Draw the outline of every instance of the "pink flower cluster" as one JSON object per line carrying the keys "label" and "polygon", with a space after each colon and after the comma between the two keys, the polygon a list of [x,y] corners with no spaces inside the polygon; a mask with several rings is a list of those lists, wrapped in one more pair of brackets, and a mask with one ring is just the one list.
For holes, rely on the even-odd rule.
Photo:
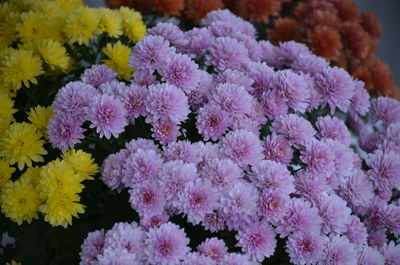
{"label": "pink flower cluster", "polygon": [[[152,139],[132,139],[117,153],[107,156],[102,166],[102,180],[113,190],[129,189],[131,207],[140,215],[140,224],[118,224],[105,234],[101,230],[90,234],[82,247],[81,264],[235,264],[259,264],[276,253],[278,237],[286,240],[285,250],[293,264],[341,264],[396,264],[400,259],[400,246],[395,243],[400,233],[400,103],[394,99],[377,98],[370,101],[362,82],[355,80],[341,68],[331,66],[323,59],[312,54],[305,45],[293,42],[282,43],[277,47],[266,41],[257,41],[253,26],[225,10],[210,12],[201,22],[204,27],[184,32],[177,27],[162,23],[150,30],[148,35],[133,48],[130,64],[135,68],[131,85],[125,85],[114,80],[86,83],[71,83],[61,90],[54,104],[57,115],[49,127],[52,144],[64,149],[73,146],[74,141],[62,137],[72,135],[76,142],[83,138],[82,130],[59,124],[80,124],[87,120],[101,135],[117,137],[127,123],[142,115],[152,127]],[[168,220],[175,215],[184,215],[189,223],[202,226],[216,235],[199,245],[196,252],[189,252],[187,235]],[[218,239],[219,232],[226,230],[235,233],[236,245],[242,253],[229,253],[222,239]],[[192,126],[202,140],[192,140],[182,122],[189,123],[188,116],[195,116]],[[357,137],[346,125],[346,121],[363,134],[359,144],[354,141]],[[84,80],[93,80],[93,70]],[[371,120],[366,125],[360,116]]]}

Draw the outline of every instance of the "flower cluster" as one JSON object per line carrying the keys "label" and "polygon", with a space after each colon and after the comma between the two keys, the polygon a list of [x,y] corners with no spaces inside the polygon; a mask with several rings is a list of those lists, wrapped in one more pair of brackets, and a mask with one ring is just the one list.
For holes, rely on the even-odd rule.
{"label": "flower cluster", "polygon": [[129,6],[135,8],[143,14],[146,15],[154,13],[160,13],[163,17],[175,16],[184,17],[197,23],[208,13],[217,9],[226,8],[232,12],[252,22],[269,22],[270,17],[279,15],[283,4],[291,1],[285,0],[177,0],[173,1],[169,0],[136,0],[132,1],[124,0],[106,0],[107,4],[112,8],[117,8],[121,6]]}
{"label": "flower cluster", "polygon": [[[48,0],[32,1],[16,1],[4,1],[0,6],[1,31],[0,44],[0,91],[13,94],[22,87],[28,87],[38,84],[38,78],[62,77],[75,72],[88,65],[82,65],[83,61],[99,60],[103,59],[104,63],[117,71],[121,78],[129,79],[133,70],[127,64],[130,48],[122,43],[118,43],[113,46],[108,38],[115,39],[125,36],[132,42],[136,42],[144,36],[146,28],[139,13],[128,8],[124,7],[118,10],[113,10],[102,8],[98,9],[86,7],[80,0],[68,0],[52,1]],[[110,42],[101,52],[103,43]]]}
{"label": "flower cluster", "polygon": [[[184,32],[172,24],[160,23],[134,46],[129,64],[136,69],[129,86],[102,76],[88,84],[84,73],[82,81],[68,84],[61,90],[53,105],[56,115],[49,127],[49,138],[64,142],[67,138],[58,136],[51,128],[67,128],[57,122],[70,117],[79,133],[70,144],[62,145],[52,139],[52,144],[63,149],[71,148],[83,135],[81,126],[86,120],[101,136],[119,136],[127,123],[146,122],[152,127],[146,138],[135,138],[126,142],[124,147],[106,158],[101,167],[101,178],[108,187],[119,192],[128,189],[129,203],[139,216],[138,223],[118,223],[106,233],[102,230],[91,233],[82,245],[81,264],[110,264],[132,262],[143,264],[259,264],[279,251],[277,241],[284,240],[286,253],[293,264],[380,264],[396,261],[400,247],[392,239],[398,239],[400,210],[398,192],[400,185],[399,102],[389,98],[378,98],[371,101],[362,81],[355,80],[342,68],[329,66],[327,61],[313,54],[305,45],[291,41],[274,46],[269,41],[256,41],[256,31],[251,24],[224,9],[210,13],[200,21],[203,26]],[[191,251],[186,233],[170,220],[182,216],[192,229],[206,229],[213,234],[197,246],[197,251]],[[355,143],[356,131],[367,132],[363,119],[368,119],[378,129],[360,138],[360,145]],[[223,242],[227,234],[231,235],[233,242]],[[355,131],[348,130],[346,120],[354,127]],[[369,152],[366,156],[359,147]]]}
{"label": "flower cluster", "polygon": [[38,219],[38,211],[44,215],[44,220],[54,226],[62,226],[66,227],[72,224],[72,217],[77,217],[79,213],[84,213],[84,206],[79,203],[80,199],[80,194],[85,186],[81,182],[86,179],[93,179],[92,177],[98,170],[97,165],[93,163],[91,155],[80,150],[73,149],[68,152],[64,153],[61,160],[57,159],[50,162],[40,167],[30,167],[15,181],[9,180],[1,185],[0,201],[1,211],[11,220],[20,224],[25,221],[29,223],[34,219]]}
{"label": "flower cluster", "polygon": [[276,43],[292,40],[299,42],[306,43],[310,48],[316,54],[334,62],[349,71],[354,77],[364,81],[367,89],[381,95],[390,96],[399,98],[399,91],[395,88],[389,67],[383,62],[376,58],[376,47],[382,33],[382,29],[380,24],[376,17],[370,12],[361,12],[354,1],[350,0],[313,0],[311,1],[302,1],[297,4],[292,5],[293,12],[288,16],[283,15],[274,21],[274,27],[267,32],[270,39]]}

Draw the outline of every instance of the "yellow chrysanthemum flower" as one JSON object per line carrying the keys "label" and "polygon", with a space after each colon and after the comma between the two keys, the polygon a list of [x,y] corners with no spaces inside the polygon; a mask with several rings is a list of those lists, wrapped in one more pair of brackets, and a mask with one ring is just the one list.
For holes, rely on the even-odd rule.
{"label": "yellow chrysanthemum flower", "polygon": [[11,0],[10,2],[16,5],[21,12],[27,12],[32,9],[35,4],[37,0]]}
{"label": "yellow chrysanthemum flower", "polygon": [[131,8],[122,6],[119,10],[118,10],[120,14],[124,20],[126,19],[143,20],[142,14],[138,12]]}
{"label": "yellow chrysanthemum flower", "polygon": [[63,30],[66,24],[66,22],[68,18],[68,14],[66,13],[59,13],[57,14],[51,15],[47,17],[47,29],[49,38],[59,42],[60,43],[66,43],[66,38],[64,34]]}
{"label": "yellow chrysanthemum flower", "polygon": [[22,23],[17,26],[18,32],[19,37],[21,38],[22,42],[27,43],[31,42],[35,40],[40,40],[47,37],[46,15],[41,13],[30,11],[21,15]]}
{"label": "yellow chrysanthemum flower", "polygon": [[64,32],[70,44],[77,42],[80,44],[84,44],[88,46],[89,40],[93,39],[98,32],[98,27],[100,18],[98,13],[93,9],[86,7],[79,7],[69,14],[64,30]]}
{"label": "yellow chrysanthemum flower", "polygon": [[124,30],[125,34],[130,40],[134,42],[138,41],[142,39],[146,33],[146,27],[142,20],[129,19],[125,19],[123,24],[124,26]]}
{"label": "yellow chrysanthemum flower", "polygon": [[93,177],[92,176],[98,172],[98,166],[95,162],[94,164],[94,160],[91,155],[91,154],[84,152],[81,150],[76,150],[72,149],[67,152],[63,153],[62,157],[64,161],[71,165],[75,172],[83,177],[83,179],[93,179]]}
{"label": "yellow chrysanthemum flower", "polygon": [[32,10],[34,11],[48,15],[60,13],[60,7],[56,2],[45,0],[36,0],[35,4],[33,5]]}
{"label": "yellow chrysanthemum flower", "polygon": [[17,163],[19,170],[23,170],[24,166],[32,167],[32,161],[37,162],[43,162],[43,155],[47,154],[47,151],[43,148],[44,140],[41,140],[41,134],[37,132],[36,128],[30,124],[26,123],[13,123],[0,137],[0,156],[8,159],[11,165]]}
{"label": "yellow chrysanthemum flower", "polygon": [[99,8],[98,11],[100,15],[99,27],[101,31],[106,33],[110,36],[113,37],[117,37],[121,35],[122,33],[122,19],[117,12],[114,11],[106,8]]}
{"label": "yellow chrysanthemum flower", "polygon": [[30,83],[37,84],[36,77],[43,73],[42,65],[42,61],[38,56],[34,55],[32,51],[24,50],[14,50],[10,52],[10,55],[6,56],[5,60],[0,68],[1,75],[1,79],[14,90],[18,90],[22,86],[22,82],[26,87],[29,87]]}
{"label": "yellow chrysanthemum flower", "polygon": [[0,192],[2,188],[10,179],[12,174],[15,170],[15,168],[9,166],[9,162],[7,160],[0,158]]}
{"label": "yellow chrysanthemum flower", "polygon": [[45,107],[39,105],[30,110],[28,114],[28,119],[37,130],[47,139],[47,128],[49,121],[53,118],[55,114],[52,110],[51,106]]}
{"label": "yellow chrysanthemum flower", "polygon": [[104,54],[110,59],[103,60],[103,64],[116,71],[119,77],[129,81],[133,73],[133,69],[128,65],[128,61],[131,53],[131,48],[125,45],[119,41],[113,45],[109,42],[103,50]]}
{"label": "yellow chrysanthemum flower", "polygon": [[80,7],[84,6],[83,1],[81,0],[55,0],[56,3],[61,7],[64,12],[70,12]]}
{"label": "yellow chrysanthemum flower", "polygon": [[6,14],[1,18],[0,19],[1,23],[0,24],[0,49],[4,48],[10,45],[14,42],[18,40],[18,34],[17,25],[21,23],[21,17],[19,13],[15,12],[11,12]]}
{"label": "yellow chrysanthemum flower", "polygon": [[18,180],[14,182],[10,181],[6,183],[2,190],[1,195],[1,209],[5,216],[9,218],[20,225],[26,220],[29,224],[33,218],[38,218],[38,213],[40,202],[39,195],[32,184],[23,180]]}
{"label": "yellow chrysanthemum flower", "polygon": [[10,124],[14,121],[14,119],[13,115],[17,110],[13,108],[14,104],[14,102],[8,95],[1,93],[0,94],[0,135],[2,134],[4,130],[8,128]]}
{"label": "yellow chrysanthemum flower", "polygon": [[66,72],[71,62],[71,60],[67,53],[66,48],[60,43],[56,41],[49,39],[42,39],[44,40],[36,41],[35,44],[36,48],[43,61],[48,65],[51,70],[59,69],[60,70]]}
{"label": "yellow chrysanthemum flower", "polygon": [[66,227],[72,224],[72,217],[78,217],[78,214],[84,212],[84,206],[79,203],[80,199],[79,193],[83,190],[84,186],[80,182],[82,179],[80,175],[75,173],[74,169],[66,162],[62,160],[55,160],[40,169],[40,181],[39,188],[41,193],[41,197],[46,201],[40,208],[40,212],[45,213],[45,220],[55,227],[60,225]]}
{"label": "yellow chrysanthemum flower", "polygon": [[22,180],[31,184],[35,187],[39,184],[40,176],[40,170],[41,168],[37,166],[29,168],[20,176],[20,180]]}
{"label": "yellow chrysanthemum flower", "polygon": [[14,260],[12,260],[11,263],[6,263],[6,265],[23,265],[21,263],[17,262]]}

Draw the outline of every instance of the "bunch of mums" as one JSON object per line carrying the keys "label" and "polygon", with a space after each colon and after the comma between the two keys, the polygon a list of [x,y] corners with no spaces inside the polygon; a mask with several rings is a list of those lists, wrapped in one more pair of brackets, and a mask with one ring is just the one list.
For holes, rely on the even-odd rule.
{"label": "bunch of mums", "polygon": [[48,125],[49,139],[53,146],[66,152],[86,139],[87,135],[116,151],[105,158],[100,169],[103,182],[115,192],[128,192],[130,204],[138,218],[117,223],[109,230],[99,230],[89,233],[81,248],[81,264],[153,264],[160,265],[183,264],[282,264],[396,264],[399,259],[400,208],[399,201],[400,175],[400,103],[394,99],[382,97],[370,99],[362,81],[354,80],[344,69],[330,66],[326,60],[313,54],[305,45],[289,41],[274,47],[269,41],[256,41],[256,31],[251,24],[224,9],[209,13],[201,22],[202,27],[183,31],[173,24],[161,23],[149,30],[147,35],[134,46],[129,63],[135,70],[130,83],[119,82],[111,69],[96,65],[86,70],[79,81],[69,83],[59,91],[52,105],[55,115]]}

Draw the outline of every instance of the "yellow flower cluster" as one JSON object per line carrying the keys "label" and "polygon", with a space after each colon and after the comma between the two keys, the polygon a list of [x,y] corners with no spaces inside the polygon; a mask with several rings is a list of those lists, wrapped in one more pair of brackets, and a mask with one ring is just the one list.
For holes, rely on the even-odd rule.
{"label": "yellow flower cluster", "polygon": [[61,226],[66,227],[72,224],[72,217],[78,217],[78,214],[84,212],[84,207],[80,202],[80,194],[84,188],[83,181],[87,179],[92,179],[92,176],[98,172],[98,168],[90,154],[84,152],[80,150],[72,150],[63,154],[62,159],[56,159],[41,167],[30,167],[25,172],[18,180],[14,181],[8,180],[0,190],[0,201],[1,211],[10,219],[19,224],[25,221],[29,223],[34,219],[37,219],[40,211],[44,216],[44,220],[54,226]]}
{"label": "yellow flower cluster", "polygon": [[[143,22],[140,13],[125,7],[115,10],[103,8],[90,8],[84,5],[82,0],[10,0],[0,4],[0,54],[0,90],[5,93],[16,92],[23,86],[28,87],[32,84],[37,84],[37,78],[41,75],[51,76],[64,75],[74,70],[81,59],[82,55],[76,50],[76,44],[91,46],[99,45],[99,41],[94,41],[91,45],[90,41],[95,39],[101,34],[114,38],[125,36],[132,42],[140,40],[146,32],[146,27]],[[128,59],[131,49],[128,45],[118,44],[112,51],[108,51],[106,64],[116,70],[121,78],[130,79],[133,69],[128,66]],[[93,54],[94,60],[99,54]],[[101,48],[96,52],[102,52]],[[100,58],[105,55],[101,54]]]}

